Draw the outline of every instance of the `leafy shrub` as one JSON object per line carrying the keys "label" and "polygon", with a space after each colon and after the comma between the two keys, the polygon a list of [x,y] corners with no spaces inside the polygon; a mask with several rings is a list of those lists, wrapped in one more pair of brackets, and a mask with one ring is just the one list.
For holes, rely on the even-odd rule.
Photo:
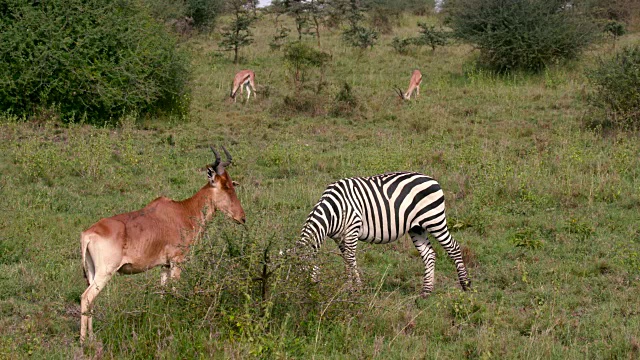
{"label": "leafy shrub", "polygon": [[375,30],[363,27],[364,26],[353,26],[349,28],[343,32],[343,38],[345,42],[354,47],[358,47],[362,49],[373,48],[378,38],[378,34]]}
{"label": "leafy shrub", "polygon": [[481,62],[490,68],[502,72],[517,69],[532,71],[538,71],[559,60],[576,58],[581,51],[592,42],[596,33],[594,24],[583,16],[578,5],[568,6],[566,0],[518,0],[514,1],[498,0],[449,0],[445,4],[448,15],[447,21],[454,31],[454,35],[460,39],[476,45],[481,51]]}
{"label": "leafy shrub", "polygon": [[66,121],[86,115],[89,122],[104,123],[125,113],[161,111],[184,112],[188,104],[187,83],[188,73],[186,55],[176,50],[174,38],[141,7],[134,2],[113,2],[105,0],[55,0],[44,2],[17,0],[0,7],[0,109],[20,115],[29,115],[43,108],[55,108]]}
{"label": "leafy shrub", "polygon": [[212,28],[215,24],[215,20],[222,11],[223,4],[223,0],[185,0],[184,2],[186,9],[186,15],[192,18],[196,27],[203,28]]}
{"label": "leafy shrub", "polygon": [[347,117],[355,115],[358,113],[360,104],[357,98],[353,92],[352,86],[345,82],[340,90],[335,97],[335,101],[331,110],[329,114],[334,117],[346,116]]}
{"label": "leafy shrub", "polygon": [[400,54],[407,54],[409,46],[413,44],[413,39],[411,38],[404,38],[394,37],[392,40],[391,46],[392,46],[394,50]]}
{"label": "leafy shrub", "polygon": [[293,72],[294,80],[296,84],[305,82],[305,72],[310,68],[320,68],[322,71],[331,58],[330,54],[315,49],[301,42],[294,42],[286,45],[284,51],[284,60],[286,64]]}
{"label": "leafy shrub", "polygon": [[186,20],[195,27],[201,29],[208,29],[213,28],[219,15],[222,13],[223,4],[223,0],[187,0],[183,1],[163,0],[146,0],[145,3],[148,7],[152,16],[157,19],[173,25],[178,24]]}
{"label": "leafy shrub", "polygon": [[391,44],[395,51],[401,54],[407,54],[410,45],[420,46],[429,45],[435,52],[436,47],[446,45],[448,40],[449,35],[442,30],[436,30],[435,26],[426,24],[418,21],[419,35],[415,37],[404,38],[394,37]]}
{"label": "leafy shrub", "polygon": [[609,34],[615,39],[625,34],[626,32],[626,28],[624,23],[613,20],[611,20],[606,23],[604,27],[604,32]]}
{"label": "leafy shrub", "polygon": [[418,45],[427,45],[431,47],[434,52],[437,46],[443,46],[447,44],[447,33],[441,30],[436,30],[434,25],[427,25],[426,23],[418,22],[418,24],[420,35],[414,39],[414,43]]}
{"label": "leafy shrub", "polygon": [[272,107],[271,111],[274,116],[290,116],[303,115],[311,117],[326,115],[326,97],[306,92],[302,92],[295,95],[284,97],[282,103],[276,104]]}
{"label": "leafy shrub", "polygon": [[640,44],[633,47],[625,48],[610,59],[600,60],[599,67],[589,72],[588,77],[595,90],[588,98],[589,104],[603,110],[607,119],[615,125],[632,127],[636,128],[640,127]]}

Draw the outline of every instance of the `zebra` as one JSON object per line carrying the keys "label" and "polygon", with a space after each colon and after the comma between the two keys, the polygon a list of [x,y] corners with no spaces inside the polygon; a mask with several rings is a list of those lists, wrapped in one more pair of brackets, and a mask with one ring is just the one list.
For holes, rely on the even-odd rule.
{"label": "zebra", "polygon": [[[394,172],[367,177],[344,178],[329,185],[305,221],[295,248],[310,251],[309,255],[315,257],[323,243],[325,237],[331,238],[337,243],[345,263],[348,281],[360,288],[361,282],[357,267],[355,252],[358,240],[376,244],[391,243],[408,232],[425,265],[425,270],[421,296],[425,297],[433,292],[436,254],[427,236],[429,232],[443,247],[456,266],[459,282],[463,290],[470,290],[471,283],[462,256],[460,247],[448,231],[445,212],[444,194],[438,182],[432,178],[416,172]],[[314,265],[311,275],[313,282],[317,281],[317,267]]]}

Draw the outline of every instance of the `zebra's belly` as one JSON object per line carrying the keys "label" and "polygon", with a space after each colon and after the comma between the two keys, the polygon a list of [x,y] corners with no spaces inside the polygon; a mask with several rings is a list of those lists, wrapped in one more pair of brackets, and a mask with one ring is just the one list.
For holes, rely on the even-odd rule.
{"label": "zebra's belly", "polygon": [[405,234],[405,232],[402,232],[404,233],[388,236],[390,235],[382,236],[383,237],[378,236],[374,237],[375,236],[361,236],[358,240],[365,242],[376,244],[384,244],[393,242],[397,240]]}

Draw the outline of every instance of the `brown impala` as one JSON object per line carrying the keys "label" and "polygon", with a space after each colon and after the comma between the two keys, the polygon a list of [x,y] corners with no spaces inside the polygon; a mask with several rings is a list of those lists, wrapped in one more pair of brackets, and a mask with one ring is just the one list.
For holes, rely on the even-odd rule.
{"label": "brown impala", "polygon": [[422,79],[422,73],[417,69],[413,71],[407,91],[403,94],[402,90],[396,87],[395,89],[401,99],[406,100],[410,100],[410,99],[414,92],[417,93],[415,97],[419,96],[420,90],[420,86]]}
{"label": "brown impala", "polygon": [[253,88],[254,100],[256,97],[256,88],[254,80],[255,78],[255,73],[251,70],[241,70],[235,75],[230,94],[230,98],[235,102],[238,89],[242,95],[244,88],[247,92],[247,97],[246,102],[248,102]]}
{"label": "brown impala", "polygon": [[239,223],[245,223],[245,213],[236,195],[233,182],[225,168],[231,163],[231,156],[223,146],[228,161],[221,162],[219,154],[211,147],[215,157],[215,162],[207,166],[208,183],[190,198],[182,201],[174,201],[165,197],[159,197],[142,209],[102,219],[81,234],[81,245],[84,272],[89,285],[81,297],[81,328],[80,341],[84,341],[87,335],[92,336],[92,321],[91,306],[96,297],[115,273],[134,274],[146,271],[157,266],[162,266],[161,283],[165,284],[168,277],[179,278],[180,270],[176,265],[184,260],[188,246],[196,240],[204,229],[205,223],[211,219],[216,210],[220,210]]}

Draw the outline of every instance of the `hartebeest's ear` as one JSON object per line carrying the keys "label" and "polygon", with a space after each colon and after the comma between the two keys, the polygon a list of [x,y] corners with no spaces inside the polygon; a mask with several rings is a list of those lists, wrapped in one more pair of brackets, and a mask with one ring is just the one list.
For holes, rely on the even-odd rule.
{"label": "hartebeest's ear", "polygon": [[209,166],[207,166],[206,171],[207,171],[207,175],[209,182],[212,187],[217,187],[217,185],[215,180],[216,176],[219,176],[216,172],[213,167]]}
{"label": "hartebeest's ear", "polygon": [[236,181],[232,181],[233,186],[236,187],[240,186],[240,183]]}

